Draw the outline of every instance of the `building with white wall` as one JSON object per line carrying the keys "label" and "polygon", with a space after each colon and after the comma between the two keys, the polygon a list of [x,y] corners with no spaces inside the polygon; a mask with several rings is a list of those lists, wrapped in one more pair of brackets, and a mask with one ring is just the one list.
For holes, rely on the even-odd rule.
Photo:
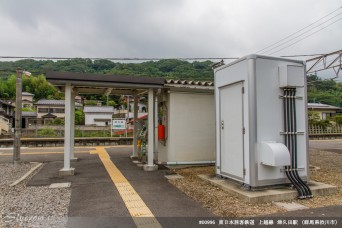
{"label": "building with white wall", "polygon": [[159,118],[158,122],[165,126],[165,140],[158,140],[158,151],[157,158],[159,163],[174,164],[195,164],[214,163],[215,159],[215,110],[214,87],[212,82],[204,82],[172,80],[167,80],[163,92],[158,96],[159,108]]}
{"label": "building with white wall", "polygon": [[27,92],[22,92],[22,107],[27,108],[32,108],[33,106],[33,100],[34,94]]}
{"label": "building with white wall", "polygon": [[[146,115],[147,109],[147,104],[142,102],[138,102],[138,113],[145,113]],[[134,108],[134,102],[132,101],[130,101],[130,110],[133,110]]]}
{"label": "building with white wall", "polygon": [[10,132],[12,125],[14,121],[14,105],[13,105],[6,101],[2,100],[0,100],[0,134],[2,134]]}
{"label": "building with white wall", "polygon": [[114,113],[114,107],[112,106],[85,106],[83,112],[84,110],[85,118],[85,125],[105,126],[110,126],[111,124],[112,117]]}

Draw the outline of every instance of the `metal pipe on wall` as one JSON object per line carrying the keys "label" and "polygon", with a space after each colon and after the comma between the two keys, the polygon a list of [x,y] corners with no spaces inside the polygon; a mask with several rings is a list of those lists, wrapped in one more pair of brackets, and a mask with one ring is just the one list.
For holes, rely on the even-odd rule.
{"label": "metal pipe on wall", "polygon": [[291,97],[293,108],[293,131],[295,134],[293,135],[294,141],[294,174],[296,178],[299,182],[303,188],[305,192],[306,197],[312,198],[313,196],[311,191],[309,187],[300,177],[297,170],[298,166],[298,160],[297,137],[297,129],[296,110],[296,99],[295,101],[296,93],[296,89],[293,89],[292,92]]}
{"label": "metal pipe on wall", "polygon": [[157,160],[158,154],[158,93],[157,91],[155,96],[154,111],[154,160]]}

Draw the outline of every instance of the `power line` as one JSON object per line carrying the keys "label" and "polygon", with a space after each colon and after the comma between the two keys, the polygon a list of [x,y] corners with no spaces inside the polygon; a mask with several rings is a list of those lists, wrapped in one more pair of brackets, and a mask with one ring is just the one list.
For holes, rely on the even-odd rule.
{"label": "power line", "polygon": [[298,54],[296,55],[291,55],[279,56],[282,57],[300,57],[315,56],[320,56],[324,54],[304,54],[302,55]]}
{"label": "power line", "polygon": [[318,32],[328,27],[333,24],[337,23],[338,21],[342,20],[342,18],[339,18],[339,19],[335,21],[320,29],[306,36],[301,39],[300,39],[295,42],[276,51],[269,54],[270,55],[271,55],[287,48],[294,45],[295,44],[305,39]]}
{"label": "power line", "polygon": [[258,53],[275,45],[280,43],[281,42],[298,33],[310,27],[321,20],[329,16],[342,8],[342,7],[340,7],[335,10],[329,13],[323,17],[310,24],[309,25],[302,28],[295,32],[280,40],[262,49],[256,52]]}
{"label": "power line", "polygon": [[311,29],[299,34],[299,35],[292,38],[288,40],[287,41],[280,44],[268,50],[263,52],[264,53],[270,52],[270,51],[275,49],[286,44],[287,43],[291,42],[290,41],[294,40],[311,31],[314,29],[319,27],[329,21],[338,16],[342,14],[342,13],[340,13],[336,15],[335,16],[312,28]]}

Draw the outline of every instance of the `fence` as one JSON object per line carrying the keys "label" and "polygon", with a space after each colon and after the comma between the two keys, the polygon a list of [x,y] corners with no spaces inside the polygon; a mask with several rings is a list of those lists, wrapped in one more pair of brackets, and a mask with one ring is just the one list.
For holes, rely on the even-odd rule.
{"label": "fence", "polygon": [[[132,145],[133,141],[133,137],[118,137],[114,138],[108,137],[93,137],[89,138],[83,137],[85,138],[75,138],[75,146],[103,146],[126,145]],[[21,141],[21,145],[24,147],[63,147],[64,145],[64,138],[22,138]],[[8,138],[10,139],[0,139],[0,148],[13,147],[13,138]]]}
{"label": "fence", "polygon": [[338,138],[342,137],[342,125],[340,125],[336,124],[331,126],[325,127],[317,125],[313,125],[309,126],[308,131],[310,139],[311,138]]}
{"label": "fence", "polygon": [[[39,137],[64,137],[64,126],[45,126],[43,125],[41,126],[37,125],[39,126],[29,127],[31,128],[22,129],[22,137],[34,138]],[[101,127],[95,126],[75,126],[75,137],[111,137],[110,126]]]}
{"label": "fence", "polygon": [[338,133],[342,134],[342,125],[335,125],[327,127],[320,126],[316,125],[313,125],[309,126],[309,135],[312,134],[331,134]]}

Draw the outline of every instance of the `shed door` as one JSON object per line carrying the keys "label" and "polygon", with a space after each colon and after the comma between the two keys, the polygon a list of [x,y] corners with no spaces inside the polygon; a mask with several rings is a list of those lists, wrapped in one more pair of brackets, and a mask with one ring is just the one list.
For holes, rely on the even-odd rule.
{"label": "shed door", "polygon": [[234,178],[239,179],[244,179],[243,168],[244,170],[243,156],[244,149],[243,144],[243,82],[239,82],[237,83],[231,84],[220,88],[220,123],[221,133],[220,137],[221,141],[221,163],[220,165],[221,173]]}

